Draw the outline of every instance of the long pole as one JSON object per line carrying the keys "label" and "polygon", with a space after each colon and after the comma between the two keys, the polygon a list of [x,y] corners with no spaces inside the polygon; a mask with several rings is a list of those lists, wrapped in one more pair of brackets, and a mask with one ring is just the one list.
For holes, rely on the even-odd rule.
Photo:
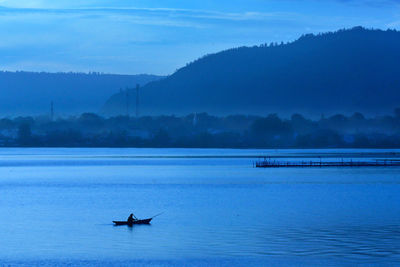
{"label": "long pole", "polygon": [[129,117],[129,91],[128,93],[129,89],[130,88],[126,88],[126,116]]}
{"label": "long pole", "polygon": [[53,101],[51,101],[51,115],[50,113],[51,121],[55,120],[54,119],[54,108]]}
{"label": "long pole", "polygon": [[165,212],[162,212],[158,214],[151,217],[152,218],[154,218],[158,216],[163,214]]}
{"label": "long pole", "polygon": [[140,86],[138,83],[136,86],[136,117],[139,117],[139,92]]}

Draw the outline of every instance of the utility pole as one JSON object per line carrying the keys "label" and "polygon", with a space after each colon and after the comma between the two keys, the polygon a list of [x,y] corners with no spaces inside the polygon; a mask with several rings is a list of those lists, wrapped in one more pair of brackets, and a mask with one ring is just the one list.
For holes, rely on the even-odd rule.
{"label": "utility pole", "polygon": [[50,118],[52,122],[54,119],[54,108],[53,101],[51,101]]}
{"label": "utility pole", "polygon": [[129,113],[129,88],[126,88],[126,115],[128,118],[130,114]]}
{"label": "utility pole", "polygon": [[136,84],[136,117],[139,117],[139,102],[140,104],[139,99],[139,93],[140,85],[138,84]]}

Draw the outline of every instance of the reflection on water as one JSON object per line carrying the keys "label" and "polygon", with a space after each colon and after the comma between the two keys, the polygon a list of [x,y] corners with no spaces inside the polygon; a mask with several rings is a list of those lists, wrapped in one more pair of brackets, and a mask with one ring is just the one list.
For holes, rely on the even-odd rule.
{"label": "reflection on water", "polygon": [[[13,149],[10,153],[0,149],[0,258],[4,264],[17,264],[36,265],[41,264],[106,265],[172,265],[176,264],[223,265],[298,265],[385,264],[398,265],[400,261],[400,168],[257,169],[252,167],[253,158],[247,156],[271,151],[224,150],[199,150],[200,157],[185,158],[178,155],[195,155],[197,150],[137,150],[133,149],[93,150],[59,149],[37,150]],[[143,218],[166,212],[152,220],[152,225],[113,226],[112,221],[127,217],[132,212]],[[37,151],[41,156],[39,161],[33,157]],[[356,149],[342,153],[361,153]],[[214,159],[206,155],[220,155]],[[241,158],[228,156],[241,154]],[[174,157],[166,157],[170,152]]]}
{"label": "reflection on water", "polygon": [[260,243],[269,243],[268,251],[261,254],[270,255],[286,255],[309,256],[336,257],[354,259],[389,257],[400,261],[400,226],[389,225],[385,226],[381,225],[374,225],[372,226],[359,226],[355,227],[345,226],[335,228],[309,229],[302,228],[300,229],[282,229],[276,232],[270,232],[264,240],[260,240]]}

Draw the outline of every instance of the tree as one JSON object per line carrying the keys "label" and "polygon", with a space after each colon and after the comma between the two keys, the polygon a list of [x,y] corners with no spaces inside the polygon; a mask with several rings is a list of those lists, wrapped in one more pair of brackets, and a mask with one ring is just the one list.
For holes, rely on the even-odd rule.
{"label": "tree", "polygon": [[24,123],[20,125],[18,129],[18,143],[23,146],[26,146],[30,144],[32,140],[32,136],[31,129],[30,125],[28,123]]}
{"label": "tree", "polygon": [[400,118],[400,108],[396,108],[394,111],[395,116],[396,118]]}

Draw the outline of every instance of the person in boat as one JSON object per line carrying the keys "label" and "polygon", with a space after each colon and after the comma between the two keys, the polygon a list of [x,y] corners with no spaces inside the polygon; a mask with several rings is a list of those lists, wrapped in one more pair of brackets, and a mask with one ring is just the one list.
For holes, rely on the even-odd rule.
{"label": "person in boat", "polygon": [[135,217],[133,213],[131,214],[130,215],[127,220],[128,223],[133,223],[136,219],[137,221],[136,215]]}

